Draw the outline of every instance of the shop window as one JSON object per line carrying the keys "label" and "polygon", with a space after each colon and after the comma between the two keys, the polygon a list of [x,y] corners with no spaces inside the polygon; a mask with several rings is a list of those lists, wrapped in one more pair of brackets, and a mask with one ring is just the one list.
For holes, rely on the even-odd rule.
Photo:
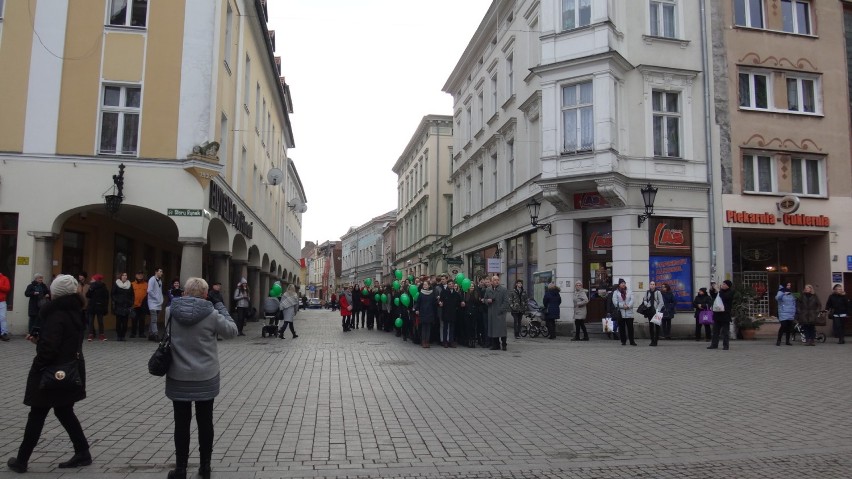
{"label": "shop window", "polygon": [[764,28],[763,17],[763,0],[734,0],[734,18],[736,26],[742,26],[754,28]]}
{"label": "shop window", "polygon": [[823,196],[823,173],[822,160],[801,158],[791,158],[792,192],[797,194],[806,195]]}
{"label": "shop window", "polygon": [[137,86],[104,85],[101,112],[100,139],[99,153],[104,154],[129,155],[137,155],[138,140],[141,99],[141,88]]}
{"label": "shop window", "polygon": [[650,1],[650,35],[659,37],[672,38],[676,38],[676,22],[675,9],[676,5],[673,0]]}
{"label": "shop window", "polygon": [[122,26],[146,27],[148,0],[111,0],[109,3],[109,25]]}
{"label": "shop window", "polygon": [[807,35],[811,35],[811,23],[810,2],[801,0],[781,0],[783,26],[783,30],[786,32]]}
{"label": "shop window", "polygon": [[[15,276],[17,261],[18,213],[2,213],[0,216],[0,271],[9,278],[11,289],[6,301],[8,310],[13,310],[14,294],[12,294],[15,288]],[[46,271],[41,273],[49,276],[50,272]]]}
{"label": "shop window", "polygon": [[776,191],[775,170],[773,158],[769,156],[755,155],[745,155],[743,158],[744,174],[744,183],[743,187],[745,192],[751,192],[770,193]]}
{"label": "shop window", "polygon": [[562,0],[562,30],[568,30],[588,25],[591,23],[591,0]]}
{"label": "shop window", "polygon": [[661,157],[681,157],[680,143],[681,133],[681,115],[679,97],[679,93],[674,92],[652,91],[654,150],[654,156]]}
{"label": "shop window", "polygon": [[769,99],[771,98],[769,75],[756,73],[742,72],[739,75],[739,106],[743,108],[768,109],[771,107]]}

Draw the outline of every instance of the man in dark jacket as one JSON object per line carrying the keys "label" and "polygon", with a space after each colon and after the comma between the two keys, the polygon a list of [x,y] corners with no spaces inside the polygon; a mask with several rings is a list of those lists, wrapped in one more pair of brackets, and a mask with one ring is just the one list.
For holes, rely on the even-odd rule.
{"label": "man in dark jacket", "polygon": [[[88,300],[87,309],[87,315],[90,328],[90,333],[88,337],[88,341],[92,341],[97,336],[100,341],[106,341],[104,326],[104,315],[108,313],[109,297],[109,291],[103,282],[103,275],[94,273],[85,296]],[[98,329],[101,331],[98,336]]]}
{"label": "man in dark jacket", "polygon": [[456,324],[462,298],[460,293],[458,284],[452,282],[445,286],[442,290],[439,297],[439,306],[442,310],[441,317],[441,326],[440,339],[443,347],[456,348]]}
{"label": "man in dark jacket", "polygon": [[208,292],[207,300],[214,304],[220,303],[224,303],[224,298],[221,292],[221,282],[215,282],[211,285],[211,289]]}
{"label": "man in dark jacket", "polygon": [[28,311],[29,320],[28,327],[28,331],[32,332],[34,327],[38,326],[38,316],[40,307],[50,299],[50,292],[48,287],[44,283],[44,276],[39,273],[34,276],[34,279],[31,284],[26,287],[25,296],[29,298]]}
{"label": "man in dark jacket", "polygon": [[361,300],[362,296],[361,286],[356,283],[352,291],[352,315],[350,321],[350,325],[349,329],[358,329],[359,319],[364,312],[364,307]]}

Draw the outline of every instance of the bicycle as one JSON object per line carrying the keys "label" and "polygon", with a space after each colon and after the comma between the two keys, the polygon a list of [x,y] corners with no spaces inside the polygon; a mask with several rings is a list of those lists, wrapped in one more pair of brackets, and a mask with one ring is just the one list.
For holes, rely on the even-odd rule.
{"label": "bicycle", "polygon": [[[800,324],[796,322],[793,329],[791,333],[791,341],[795,342],[799,340],[804,343],[807,342],[804,333],[803,329]],[[825,343],[827,338],[824,333],[816,332],[815,335],[815,341],[822,343]]]}

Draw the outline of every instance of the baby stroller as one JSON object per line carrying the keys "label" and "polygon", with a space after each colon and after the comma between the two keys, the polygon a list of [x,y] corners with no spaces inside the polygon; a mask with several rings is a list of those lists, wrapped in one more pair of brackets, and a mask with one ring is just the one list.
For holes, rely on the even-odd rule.
{"label": "baby stroller", "polygon": [[268,323],[262,327],[262,337],[266,337],[268,336],[273,337],[277,335],[278,331],[277,323],[279,311],[279,302],[277,298],[269,297],[265,299],[263,304],[264,316]]}
{"label": "baby stroller", "polygon": [[529,336],[534,338],[539,336],[539,335],[547,337],[549,333],[547,326],[543,323],[544,315],[544,307],[542,307],[533,299],[529,299],[526,312],[524,313],[523,318],[527,322],[521,326],[520,336],[525,337]]}

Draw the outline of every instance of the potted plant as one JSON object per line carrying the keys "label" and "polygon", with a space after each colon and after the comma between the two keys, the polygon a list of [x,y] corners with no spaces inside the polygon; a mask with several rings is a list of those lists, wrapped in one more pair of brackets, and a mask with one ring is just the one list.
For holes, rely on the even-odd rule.
{"label": "potted plant", "polygon": [[757,317],[751,315],[751,303],[758,299],[758,295],[754,289],[748,285],[740,283],[735,287],[732,305],[732,318],[737,327],[737,329],[743,340],[753,340],[756,332],[765,321],[759,314]]}

